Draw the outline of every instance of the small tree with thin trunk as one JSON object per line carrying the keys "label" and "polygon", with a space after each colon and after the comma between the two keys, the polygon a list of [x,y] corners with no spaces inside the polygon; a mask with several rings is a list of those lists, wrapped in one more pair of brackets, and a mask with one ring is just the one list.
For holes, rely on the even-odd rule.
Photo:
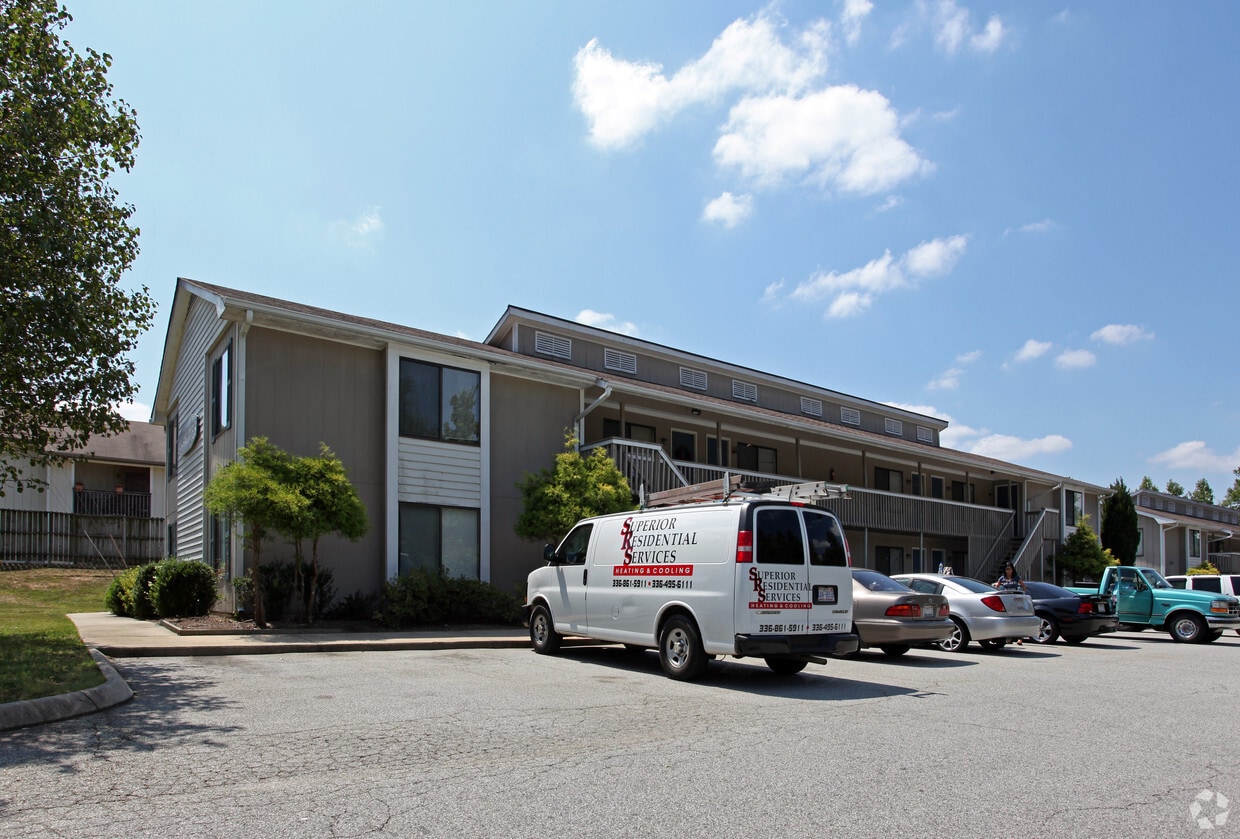
{"label": "small tree with thin trunk", "polygon": [[584,458],[577,449],[577,439],[572,430],[568,428],[565,432],[565,450],[555,456],[554,468],[527,475],[517,484],[523,499],[523,509],[516,522],[515,531],[519,537],[532,541],[557,542],[582,518],[635,509],[630,488],[626,479],[603,448],[596,449]]}
{"label": "small tree with thin trunk", "polygon": [[1111,485],[1112,493],[1104,502],[1101,532],[1101,543],[1104,548],[1110,550],[1114,557],[1123,565],[1134,564],[1140,540],[1139,522],[1132,495],[1121,478]]}
{"label": "small tree with thin trunk", "polygon": [[1069,536],[1064,546],[1057,555],[1057,561],[1061,570],[1068,572],[1073,579],[1090,578],[1097,578],[1111,562],[1111,558],[1103,547],[1094,531],[1089,527],[1087,517],[1082,516],[1078,521],[1076,531]]}
{"label": "small tree with thin trunk", "polygon": [[263,541],[271,531],[283,532],[290,522],[298,519],[307,504],[306,499],[291,486],[288,477],[291,467],[290,456],[263,437],[256,437],[238,451],[238,460],[228,463],[217,472],[205,489],[204,500],[208,511],[218,515],[228,515],[243,523],[245,541],[253,552],[254,621],[257,626],[266,626],[262,590],[261,549]]}

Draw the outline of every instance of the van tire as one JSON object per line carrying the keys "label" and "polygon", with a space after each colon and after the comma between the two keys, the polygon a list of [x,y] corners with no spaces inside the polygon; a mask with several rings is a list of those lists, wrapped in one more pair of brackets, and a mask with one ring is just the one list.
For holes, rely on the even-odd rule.
{"label": "van tire", "polygon": [[693,621],[682,615],[674,615],[665,622],[661,630],[659,640],[659,653],[660,663],[666,675],[674,680],[691,681],[700,677],[706,668],[707,660],[697,628]]}
{"label": "van tire", "polygon": [[533,650],[538,654],[551,655],[556,653],[560,648],[562,637],[555,629],[550,610],[545,606],[540,604],[533,607],[529,622],[530,637]]}
{"label": "van tire", "polygon": [[776,674],[782,676],[794,675],[804,670],[808,663],[806,659],[796,656],[773,656],[764,658],[764,660],[768,667]]}

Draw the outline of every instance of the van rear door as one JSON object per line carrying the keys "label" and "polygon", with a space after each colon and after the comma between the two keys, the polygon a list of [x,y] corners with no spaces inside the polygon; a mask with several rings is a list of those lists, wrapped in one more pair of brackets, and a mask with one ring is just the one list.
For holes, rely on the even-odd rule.
{"label": "van rear door", "polygon": [[784,505],[754,505],[748,524],[752,529],[750,535],[741,538],[752,542],[752,562],[737,561],[738,593],[735,606],[736,633],[749,636],[836,633],[848,633],[851,629],[851,580],[846,547],[838,523],[832,515],[819,509]]}

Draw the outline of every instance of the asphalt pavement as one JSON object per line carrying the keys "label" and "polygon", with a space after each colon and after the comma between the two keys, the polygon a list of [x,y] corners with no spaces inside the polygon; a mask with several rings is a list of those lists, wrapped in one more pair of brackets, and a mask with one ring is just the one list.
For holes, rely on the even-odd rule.
{"label": "asphalt pavement", "polygon": [[69,614],[106,681],[99,686],[66,694],[0,704],[0,731],[77,717],[118,705],[131,699],[134,693],[108,660],[112,658],[252,655],[310,652],[334,652],[520,648],[530,644],[525,628],[492,628],[477,630],[429,630],[317,633],[254,632],[224,635],[217,632],[179,632],[156,621],[142,621],[101,612]]}

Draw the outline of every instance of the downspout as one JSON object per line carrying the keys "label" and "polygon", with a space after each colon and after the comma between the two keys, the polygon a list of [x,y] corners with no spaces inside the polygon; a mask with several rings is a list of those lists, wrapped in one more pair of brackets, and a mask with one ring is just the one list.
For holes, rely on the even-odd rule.
{"label": "downspout", "polygon": [[577,450],[580,451],[581,446],[584,441],[584,418],[589,414],[610,396],[612,392],[612,386],[604,380],[600,379],[596,379],[595,385],[603,388],[603,393],[574,417],[573,424],[577,438]]}

